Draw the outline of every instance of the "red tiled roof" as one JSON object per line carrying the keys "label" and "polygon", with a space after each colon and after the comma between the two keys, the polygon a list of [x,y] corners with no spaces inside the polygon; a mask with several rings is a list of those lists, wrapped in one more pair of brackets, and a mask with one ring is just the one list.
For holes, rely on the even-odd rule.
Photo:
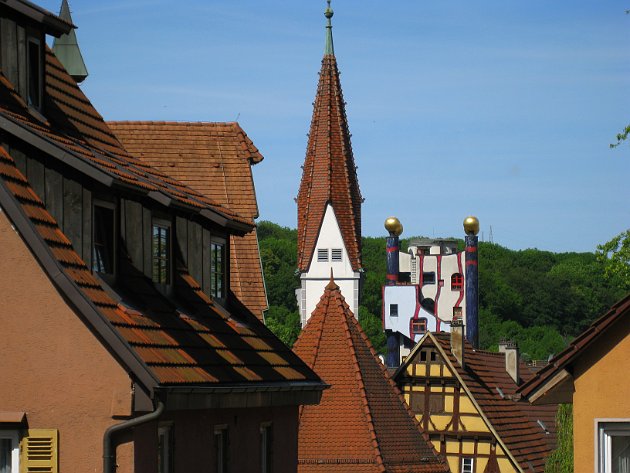
{"label": "red tiled roof", "polygon": [[117,288],[121,301],[115,301],[92,274],[48,211],[8,153],[0,146],[0,192],[10,195],[17,206],[16,212],[27,219],[29,227],[58,264],[61,270],[81,292],[85,300],[94,307],[111,330],[124,340],[125,346],[145,365],[159,385],[254,385],[258,383],[317,382],[319,378],[257,319],[236,304],[231,312],[213,303],[182,265],[178,265],[175,278],[177,305],[160,294],[150,280],[132,265],[127,255],[120,255],[121,266]]}
{"label": "red tiled roof", "polygon": [[373,350],[368,339],[346,303],[337,285],[331,281],[294,347],[295,352],[332,387],[324,392],[319,406],[303,406],[300,413],[298,453],[298,469],[299,473],[320,472],[436,472],[448,471],[448,466],[436,453],[406,405],[402,397]]}
{"label": "red tiled roof", "polygon": [[120,143],[83,93],[56,58],[48,47],[46,53],[46,72],[45,77],[46,91],[45,108],[46,118],[33,115],[5,76],[0,73],[0,117],[6,121],[5,130],[9,124],[19,131],[24,131],[67,154],[67,162],[72,165],[80,164],[112,180],[115,185],[133,192],[145,194],[152,192],[175,204],[196,212],[207,211],[234,222],[247,225],[253,225],[251,218],[246,218],[153,168],[143,161],[130,155]]}
{"label": "red tiled roof", "polygon": [[[556,435],[555,417],[558,405],[533,406],[524,400],[520,401],[516,395],[518,386],[514,382],[505,369],[505,355],[501,353],[494,353],[475,349],[466,341],[464,352],[464,368],[458,363],[451,350],[449,334],[439,333],[432,333],[428,335],[437,342],[480,408],[503,443],[524,471],[543,472],[547,457],[555,447]],[[534,376],[521,360],[519,369],[521,381],[527,381]],[[549,433],[545,433],[538,421],[542,421]],[[504,397],[495,389],[500,388]]]}
{"label": "red tiled roof", "polygon": [[[574,340],[570,343],[568,347],[557,355],[543,368],[537,372],[535,376],[522,386],[520,387],[519,392],[522,396],[528,397],[533,393],[542,387],[555,375],[566,367],[571,364],[586,350],[614,327],[630,327],[630,294],[615,304],[614,304],[608,312],[596,320],[583,332]],[[625,320],[625,325],[620,324]]]}
{"label": "red tiled roof", "polygon": [[[174,178],[242,216],[253,220],[259,216],[251,165],[262,161],[263,157],[238,123],[207,123],[130,121],[126,122],[108,122],[109,126],[128,151],[161,172]],[[255,230],[243,236],[231,236],[230,287],[237,297],[255,314],[262,319],[263,311],[267,309],[267,302],[258,247],[257,236]]]}
{"label": "red tiled roof", "polygon": [[362,201],[351,144],[345,108],[335,56],[327,53],[323,59],[315,101],[301,183],[297,199],[298,211],[298,269],[303,272],[308,270],[328,203],[334,210],[353,271],[357,271],[362,267],[361,252],[361,205]]}

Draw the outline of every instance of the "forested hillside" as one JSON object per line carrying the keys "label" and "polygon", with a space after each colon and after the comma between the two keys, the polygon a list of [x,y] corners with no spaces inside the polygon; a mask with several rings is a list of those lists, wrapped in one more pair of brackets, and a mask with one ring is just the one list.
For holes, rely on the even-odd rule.
{"label": "forested hillside", "polygon": [[[566,343],[606,310],[628,290],[627,282],[620,276],[611,273],[608,266],[609,260],[594,253],[554,253],[532,249],[513,251],[496,244],[481,242],[479,250],[480,304],[480,343],[482,348],[495,350],[501,337],[517,340],[524,356],[533,359],[544,359],[562,349]],[[261,255],[270,307],[266,317],[268,326],[290,346],[300,332],[298,311],[294,291],[300,285],[296,272],[296,231],[264,221],[257,224]],[[365,237],[363,241],[363,261],[366,271],[359,321],[377,350],[384,354],[385,338],[381,328],[381,287],[385,280],[385,238]],[[408,240],[403,238],[400,249],[406,249]]]}

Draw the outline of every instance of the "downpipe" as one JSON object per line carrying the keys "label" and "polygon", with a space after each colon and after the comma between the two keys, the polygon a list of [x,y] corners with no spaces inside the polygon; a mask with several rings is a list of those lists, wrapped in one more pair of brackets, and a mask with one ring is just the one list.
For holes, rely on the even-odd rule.
{"label": "downpipe", "polygon": [[154,411],[139,417],[128,420],[108,427],[104,434],[103,441],[103,473],[115,473],[114,468],[116,464],[116,452],[112,445],[112,437],[115,433],[135,427],[158,419],[164,411],[165,407],[163,401],[158,401],[156,409]]}

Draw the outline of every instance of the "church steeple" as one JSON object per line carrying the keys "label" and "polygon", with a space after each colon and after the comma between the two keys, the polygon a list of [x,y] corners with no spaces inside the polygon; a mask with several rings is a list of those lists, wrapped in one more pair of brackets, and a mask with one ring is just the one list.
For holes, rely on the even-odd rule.
{"label": "church steeple", "polygon": [[328,7],[324,13],[327,19],[325,47],[315,101],[301,183],[297,199],[298,209],[298,270],[302,273],[308,272],[313,258],[325,215],[330,204],[339,228],[352,270],[358,272],[362,269],[361,252],[361,205],[362,201],[352,149],[344,102],[333,45],[331,20],[333,13],[328,0]]}
{"label": "church steeple", "polygon": [[[56,56],[76,82],[80,83],[88,76],[88,72],[82,57],[75,31],[73,28],[69,33],[63,35],[58,38],[55,38],[52,49]],[[72,20],[69,6],[67,0],[62,0],[62,4],[60,10],[59,17],[72,24]]]}

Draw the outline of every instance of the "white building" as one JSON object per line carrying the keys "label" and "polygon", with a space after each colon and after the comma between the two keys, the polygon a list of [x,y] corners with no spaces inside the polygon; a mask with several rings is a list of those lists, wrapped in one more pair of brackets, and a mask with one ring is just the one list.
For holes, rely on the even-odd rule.
{"label": "white building", "polygon": [[383,287],[383,325],[389,337],[396,337],[399,348],[399,361],[408,354],[415,344],[428,331],[450,331],[450,325],[454,317],[465,319],[465,252],[457,252],[457,241],[445,239],[437,240],[422,239],[409,242],[408,253],[399,252],[399,266],[398,283]]}

